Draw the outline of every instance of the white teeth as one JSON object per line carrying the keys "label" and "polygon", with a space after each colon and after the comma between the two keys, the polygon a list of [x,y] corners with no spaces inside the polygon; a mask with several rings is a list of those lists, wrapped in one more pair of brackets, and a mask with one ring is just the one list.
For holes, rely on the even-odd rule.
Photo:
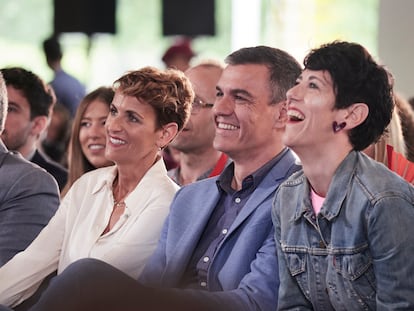
{"label": "white teeth", "polygon": [[287,114],[290,120],[300,121],[304,120],[305,117],[297,111],[295,110],[289,110],[288,109]]}
{"label": "white teeth", "polygon": [[120,145],[125,144],[125,141],[118,139],[116,139],[111,137],[109,138],[111,143],[116,145]]}
{"label": "white teeth", "polygon": [[237,130],[238,128],[239,127],[230,124],[220,123],[218,123],[217,126],[219,129],[232,130]]}
{"label": "white teeth", "polygon": [[105,147],[105,145],[95,144],[91,145],[89,145],[89,148],[92,150],[97,150],[104,149]]}

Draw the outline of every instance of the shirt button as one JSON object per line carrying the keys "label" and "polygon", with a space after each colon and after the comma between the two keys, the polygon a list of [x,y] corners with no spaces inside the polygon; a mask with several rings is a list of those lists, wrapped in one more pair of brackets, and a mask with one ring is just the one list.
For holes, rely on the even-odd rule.
{"label": "shirt button", "polygon": [[240,203],[241,201],[241,199],[240,198],[236,198],[235,201],[235,203]]}
{"label": "shirt button", "polygon": [[203,258],[203,262],[207,263],[208,261],[209,263],[210,258],[207,256]]}
{"label": "shirt button", "polygon": [[227,229],[223,229],[222,232],[223,235],[227,234],[228,230]]}
{"label": "shirt button", "polygon": [[204,281],[200,282],[200,284],[201,287],[206,287],[207,285],[208,284]]}

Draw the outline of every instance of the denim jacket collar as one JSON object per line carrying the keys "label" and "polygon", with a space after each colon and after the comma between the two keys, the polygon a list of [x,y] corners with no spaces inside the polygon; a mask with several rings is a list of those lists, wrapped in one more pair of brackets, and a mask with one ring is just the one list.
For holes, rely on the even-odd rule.
{"label": "denim jacket collar", "polygon": [[[352,176],[354,175],[356,166],[355,163],[357,160],[357,151],[351,151],[339,165],[335,173],[331,182],[331,186],[328,191],[326,198],[320,210],[320,215],[330,221],[334,218],[338,216],[343,202],[350,188],[350,184],[352,181]],[[304,196],[301,205],[297,207],[297,210],[295,214],[295,220],[298,220],[304,214],[308,212],[313,211],[310,198],[310,188],[309,183],[304,174],[299,178],[295,180],[298,183],[304,183]],[[345,187],[348,191],[342,191]]]}

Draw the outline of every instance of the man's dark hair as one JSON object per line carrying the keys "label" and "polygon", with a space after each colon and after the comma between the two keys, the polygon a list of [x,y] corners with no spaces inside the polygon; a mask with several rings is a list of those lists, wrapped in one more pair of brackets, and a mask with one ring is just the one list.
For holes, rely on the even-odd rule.
{"label": "man's dark hair", "polygon": [[23,96],[28,100],[30,107],[31,115],[31,119],[37,116],[50,116],[51,109],[55,102],[55,98],[53,90],[48,86],[34,73],[20,67],[11,67],[9,68],[4,68],[0,70],[3,76],[7,86],[11,86],[22,92]]}
{"label": "man's dark hair", "polygon": [[284,51],[279,49],[266,46],[258,46],[254,47],[249,47],[240,49],[232,53],[226,57],[225,62],[230,65],[257,64],[264,65],[269,69],[270,77],[270,84],[272,92],[272,103],[277,103],[286,100],[286,93],[294,84],[301,72],[301,66],[291,55]]}

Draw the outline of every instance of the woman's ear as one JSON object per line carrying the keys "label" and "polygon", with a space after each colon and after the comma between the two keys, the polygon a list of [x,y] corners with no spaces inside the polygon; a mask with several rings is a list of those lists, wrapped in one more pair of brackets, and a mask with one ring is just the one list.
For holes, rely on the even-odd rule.
{"label": "woman's ear", "polygon": [[158,139],[157,144],[161,149],[165,147],[167,145],[174,139],[178,132],[178,125],[174,121],[163,126],[161,130],[160,131],[160,135]]}
{"label": "woman's ear", "polygon": [[355,103],[347,108],[346,107],[347,115],[345,119],[346,119],[347,129],[351,129],[356,127],[365,121],[368,116],[369,112],[369,108],[367,104],[363,103]]}

